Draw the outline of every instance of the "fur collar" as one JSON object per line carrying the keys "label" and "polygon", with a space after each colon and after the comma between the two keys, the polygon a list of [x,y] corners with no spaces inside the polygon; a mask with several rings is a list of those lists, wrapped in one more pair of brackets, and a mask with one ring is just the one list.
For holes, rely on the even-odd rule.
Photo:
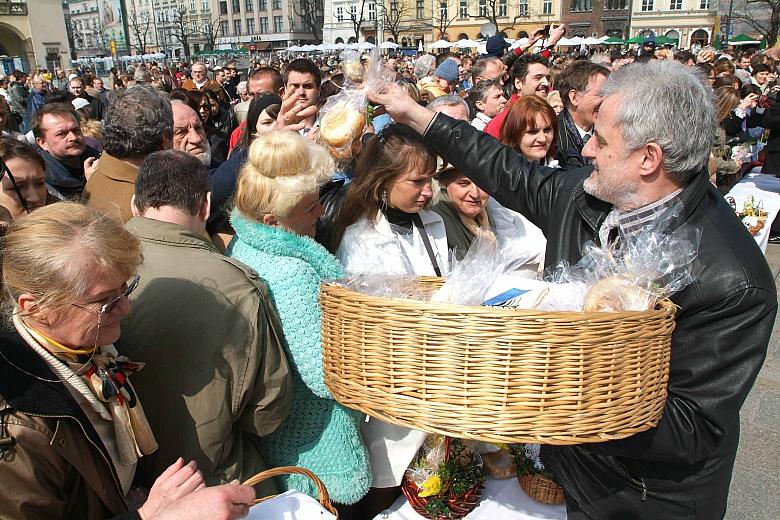
{"label": "fur collar", "polygon": [[[332,255],[321,245],[309,237],[295,234],[280,228],[266,225],[249,219],[241,214],[238,210],[234,209],[231,214],[230,221],[236,233],[237,239],[258,250],[276,256],[285,256],[299,259],[309,264],[318,274],[322,279],[336,279],[344,276],[341,266],[336,258]],[[233,251],[233,244],[230,245],[229,252]]]}

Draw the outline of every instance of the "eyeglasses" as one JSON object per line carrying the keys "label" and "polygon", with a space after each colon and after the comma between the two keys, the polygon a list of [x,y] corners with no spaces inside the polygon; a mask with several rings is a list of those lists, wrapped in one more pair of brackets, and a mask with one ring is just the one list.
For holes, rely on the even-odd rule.
{"label": "eyeglasses", "polygon": [[13,189],[16,194],[25,213],[29,214],[30,212],[28,205],[17,184],[14,177],[11,172],[4,160],[0,157],[0,182],[2,182],[2,177],[7,173],[10,180],[12,184]]}
{"label": "eyeglasses", "polygon": [[107,303],[102,305],[99,311],[95,312],[94,310],[78,304],[73,303],[72,305],[87,311],[97,314],[100,319],[102,316],[110,314],[117,306],[123,298],[129,297],[129,296],[137,287],[140,279],[140,275],[135,275],[126,286],[126,287],[119,296]]}

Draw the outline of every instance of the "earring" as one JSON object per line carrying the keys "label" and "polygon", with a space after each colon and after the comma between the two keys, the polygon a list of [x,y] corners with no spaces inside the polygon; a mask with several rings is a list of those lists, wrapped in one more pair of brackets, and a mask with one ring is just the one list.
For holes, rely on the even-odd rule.
{"label": "earring", "polygon": [[385,209],[387,209],[387,191],[386,189],[382,189],[381,195],[381,199],[382,207]]}

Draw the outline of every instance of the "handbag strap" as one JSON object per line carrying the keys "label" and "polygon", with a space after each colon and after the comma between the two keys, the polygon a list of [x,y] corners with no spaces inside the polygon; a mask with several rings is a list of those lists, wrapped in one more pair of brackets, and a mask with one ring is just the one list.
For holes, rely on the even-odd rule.
{"label": "handbag strap", "polygon": [[412,219],[414,224],[420,233],[421,237],[435,273],[437,277],[442,277],[441,272],[434,253],[426,230],[418,213],[414,213]]}

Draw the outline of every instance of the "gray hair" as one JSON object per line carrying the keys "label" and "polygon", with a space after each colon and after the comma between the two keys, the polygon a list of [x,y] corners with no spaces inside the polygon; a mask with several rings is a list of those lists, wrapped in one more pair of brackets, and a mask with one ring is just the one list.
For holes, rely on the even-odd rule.
{"label": "gray hair", "polygon": [[652,60],[645,64],[634,64],[622,67],[610,75],[601,88],[600,95],[604,98],[615,95],[619,98],[616,120],[621,127],[627,153],[652,142],[658,143],[663,152],[663,167],[672,179],[683,184],[707,166],[714,136],[714,131],[717,126],[714,95],[702,73],[695,68],[689,68],[671,60]]}
{"label": "gray hair", "polygon": [[484,102],[491,89],[495,87],[501,89],[501,85],[497,79],[492,80],[482,80],[475,84],[469,92],[469,100],[474,107],[477,102]]}
{"label": "gray hair", "polygon": [[137,85],[128,89],[113,91],[109,97],[110,104],[105,112],[103,123],[103,145],[106,152],[119,159],[143,159],[146,155],[162,149],[166,139],[172,139],[173,131],[173,117],[171,105],[165,96],[150,86]]}
{"label": "gray hair", "polygon": [[430,110],[436,111],[434,110],[439,107],[450,106],[461,106],[465,109],[467,113],[470,113],[469,107],[466,101],[462,98],[456,94],[447,94],[436,98],[429,103],[426,107]]}
{"label": "gray hair", "polygon": [[435,68],[435,64],[436,60],[434,56],[426,54],[417,59],[414,66],[414,75],[418,80],[430,75]]}

